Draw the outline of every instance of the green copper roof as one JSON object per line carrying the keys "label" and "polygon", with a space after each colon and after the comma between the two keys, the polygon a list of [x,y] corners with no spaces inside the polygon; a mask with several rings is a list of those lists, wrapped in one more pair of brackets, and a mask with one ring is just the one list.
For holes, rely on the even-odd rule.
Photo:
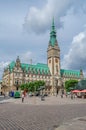
{"label": "green copper roof", "polygon": [[[50,74],[49,68],[48,68],[47,64],[38,63],[35,65],[28,64],[22,63],[21,62],[21,67],[24,72],[28,73],[30,70],[30,73],[37,74],[46,74],[44,75],[49,74]],[[13,60],[13,62],[11,62],[9,66],[10,72],[12,72],[14,67],[15,67],[15,63],[16,64]]]}
{"label": "green copper roof", "polygon": [[54,19],[53,17],[52,24],[52,28],[50,34],[50,38],[49,45],[53,46],[57,43],[56,36],[56,32],[54,23]]}
{"label": "green copper roof", "polygon": [[80,77],[80,71],[68,70],[61,69],[60,72],[62,77],[63,75],[67,76],[74,76],[78,78]]}
{"label": "green copper roof", "polygon": [[30,71],[32,71],[34,73],[39,74],[37,73],[42,74],[44,73],[45,74],[49,74],[50,72],[48,67],[47,64],[38,63],[35,65],[30,65],[29,67]]}
{"label": "green copper roof", "polygon": [[9,66],[10,72],[12,71],[15,66],[15,62],[13,61],[12,61]]}
{"label": "green copper roof", "polygon": [[13,62],[11,62],[9,66],[11,67],[9,68],[14,68],[15,64],[14,60]]}

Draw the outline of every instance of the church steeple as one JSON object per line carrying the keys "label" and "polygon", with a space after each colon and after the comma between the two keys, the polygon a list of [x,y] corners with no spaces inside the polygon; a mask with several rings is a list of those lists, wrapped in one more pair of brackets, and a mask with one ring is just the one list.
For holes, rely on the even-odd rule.
{"label": "church steeple", "polygon": [[54,23],[54,19],[53,17],[52,23],[50,35],[50,38],[49,45],[55,47],[53,46],[57,45],[56,32]]}

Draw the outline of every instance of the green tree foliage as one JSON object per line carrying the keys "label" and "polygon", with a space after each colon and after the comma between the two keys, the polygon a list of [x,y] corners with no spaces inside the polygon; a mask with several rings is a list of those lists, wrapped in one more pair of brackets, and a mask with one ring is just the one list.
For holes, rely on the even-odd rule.
{"label": "green tree foliage", "polygon": [[36,92],[40,87],[40,86],[44,86],[45,84],[45,82],[40,80],[39,81],[35,81],[34,83],[35,89]]}
{"label": "green tree foliage", "polygon": [[30,82],[25,84],[21,84],[20,86],[21,90],[25,90],[30,92],[34,92],[38,90],[39,87],[40,89],[40,86],[44,86],[45,84],[45,82],[40,80],[38,81]]}
{"label": "green tree foliage", "polygon": [[69,80],[65,82],[65,88],[67,92],[70,92],[73,88],[74,90],[75,86],[78,82],[78,80]]}
{"label": "green tree foliage", "polygon": [[25,84],[21,84],[20,87],[21,90],[24,90],[25,88]]}
{"label": "green tree foliage", "polygon": [[34,82],[29,82],[28,87],[28,91],[33,92],[35,91],[34,84]]}

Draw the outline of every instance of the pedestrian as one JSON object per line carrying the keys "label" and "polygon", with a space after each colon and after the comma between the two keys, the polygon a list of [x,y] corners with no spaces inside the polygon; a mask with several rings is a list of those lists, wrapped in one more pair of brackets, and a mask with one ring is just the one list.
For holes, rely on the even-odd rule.
{"label": "pedestrian", "polygon": [[73,93],[71,91],[71,99],[73,99]]}
{"label": "pedestrian", "polygon": [[58,94],[58,88],[56,91],[56,98]]}
{"label": "pedestrian", "polygon": [[61,94],[61,98],[63,98],[63,94]]}
{"label": "pedestrian", "polygon": [[1,90],[1,95],[3,95],[2,91]]}
{"label": "pedestrian", "polygon": [[64,90],[61,90],[61,98],[63,98]]}
{"label": "pedestrian", "polygon": [[5,92],[3,94],[5,99]]}
{"label": "pedestrian", "polygon": [[22,104],[24,101],[24,94],[22,92]]}
{"label": "pedestrian", "polygon": [[67,99],[67,91],[65,94],[65,95]]}

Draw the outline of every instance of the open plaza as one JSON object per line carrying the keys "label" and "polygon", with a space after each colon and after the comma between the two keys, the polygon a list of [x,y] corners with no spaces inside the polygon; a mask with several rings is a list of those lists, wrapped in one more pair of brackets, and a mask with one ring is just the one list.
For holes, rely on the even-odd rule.
{"label": "open plaza", "polygon": [[[52,24],[49,43],[47,51],[47,64],[38,63],[37,65],[21,63],[19,56],[17,57],[16,62],[11,62],[5,69],[4,67],[3,78],[1,84],[1,90],[0,88],[1,93],[0,100],[0,130],[78,130],[86,130],[86,98],[85,100],[86,94],[86,82],[82,69],[78,70],[79,71],[73,70],[67,70],[61,69],[60,62],[60,50],[56,37],[55,25],[54,24],[54,20],[53,18]],[[67,85],[71,80],[72,85],[68,87]],[[74,85],[78,83],[78,86],[77,84],[74,88]],[[38,96],[34,94],[36,94],[37,91]],[[75,91],[76,86],[77,89]]]}
{"label": "open plaza", "polygon": [[2,0],[2,3],[0,0],[0,130],[86,130],[86,55],[86,1],[78,0],[78,4],[75,0],[30,0]]}
{"label": "open plaza", "polygon": [[56,96],[47,96],[43,102],[40,97],[33,96],[33,97],[28,96],[24,98],[24,102],[22,104],[22,100],[21,98],[15,99],[17,98],[2,99],[4,100],[0,101],[0,130],[67,130],[71,129],[72,130],[76,130],[78,127],[78,130],[85,130],[86,128],[86,99],[78,98],[73,98],[72,100],[70,96],[66,97],[65,94],[62,99],[60,95]]}
{"label": "open plaza", "polygon": [[[31,64],[21,63],[19,56],[17,57],[16,61],[11,62],[6,68],[4,68],[3,76],[1,84],[1,90],[0,88],[1,93],[0,100],[0,130],[78,130],[86,130],[86,98],[85,100],[86,94],[86,82],[82,69],[78,70],[69,70],[61,69],[60,60],[60,50],[57,39],[56,38],[56,32],[54,23],[54,19],[53,19],[51,28],[49,44],[48,43],[47,54],[47,64],[38,63],[35,65]],[[71,84],[68,86],[69,82]],[[36,94],[36,91],[38,95],[34,95]]]}

